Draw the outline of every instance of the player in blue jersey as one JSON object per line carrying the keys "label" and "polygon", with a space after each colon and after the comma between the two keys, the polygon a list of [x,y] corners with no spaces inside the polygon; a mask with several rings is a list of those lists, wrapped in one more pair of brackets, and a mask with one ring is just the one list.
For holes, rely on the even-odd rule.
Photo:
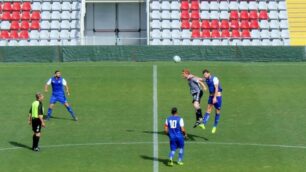
{"label": "player in blue jersey", "polygon": [[179,165],[183,165],[184,147],[184,138],[187,138],[187,135],[184,126],[184,122],[182,117],[178,116],[177,108],[173,107],[175,108],[172,108],[171,113],[172,115],[167,118],[164,127],[164,129],[166,136],[167,134],[170,140],[170,148],[171,150],[169,154],[169,160],[168,164],[169,166],[173,166],[173,158],[175,154],[176,149],[179,149],[179,157],[177,163]]}
{"label": "player in blue jersey", "polygon": [[196,120],[195,125],[194,123],[194,128],[198,126],[203,129],[205,129],[204,125],[202,123],[202,119],[203,119],[202,115],[202,111],[200,105],[201,99],[203,95],[203,91],[202,89],[206,90],[206,88],[205,86],[200,79],[200,78],[195,77],[190,73],[189,69],[185,69],[182,71],[182,75],[188,82],[188,83],[190,90],[190,94],[191,94],[193,99],[192,102],[195,110]]}
{"label": "player in blue jersey", "polygon": [[48,92],[48,86],[51,85],[52,87],[52,94],[50,99],[50,103],[47,114],[46,120],[49,120],[52,116],[52,110],[56,102],[59,102],[64,105],[74,120],[77,121],[78,119],[75,115],[71,107],[68,103],[65,94],[64,87],[66,88],[66,92],[68,96],[70,95],[69,88],[65,79],[61,77],[61,75],[60,71],[56,70],[54,74],[54,77],[50,78],[47,82],[45,86],[45,92]]}
{"label": "player in blue jersey", "polygon": [[203,121],[204,125],[206,125],[208,121],[213,107],[214,107],[216,112],[215,116],[215,120],[214,125],[212,131],[213,135],[216,132],[217,126],[219,122],[220,118],[221,109],[222,103],[222,89],[221,84],[219,80],[216,76],[211,75],[210,71],[206,69],[204,70],[203,71],[203,80],[206,84],[208,88],[209,92],[208,104],[206,113],[205,113]]}

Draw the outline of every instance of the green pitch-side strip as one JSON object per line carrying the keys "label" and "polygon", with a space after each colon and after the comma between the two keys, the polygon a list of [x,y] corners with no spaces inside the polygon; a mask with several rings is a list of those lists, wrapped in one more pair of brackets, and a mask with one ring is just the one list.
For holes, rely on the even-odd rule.
{"label": "green pitch-side strip", "polygon": [[153,172],[158,172],[159,167],[158,160],[158,105],[157,88],[157,66],[155,65],[153,65],[153,155],[154,159],[153,164]]}

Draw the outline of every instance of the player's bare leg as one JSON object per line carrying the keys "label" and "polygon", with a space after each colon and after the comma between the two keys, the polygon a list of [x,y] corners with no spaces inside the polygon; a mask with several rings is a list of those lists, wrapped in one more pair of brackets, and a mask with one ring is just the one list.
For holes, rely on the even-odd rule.
{"label": "player's bare leg", "polygon": [[72,116],[73,120],[78,121],[78,119],[75,115],[71,107],[68,103],[69,102],[65,102],[64,105],[65,106],[67,110],[70,114]]}

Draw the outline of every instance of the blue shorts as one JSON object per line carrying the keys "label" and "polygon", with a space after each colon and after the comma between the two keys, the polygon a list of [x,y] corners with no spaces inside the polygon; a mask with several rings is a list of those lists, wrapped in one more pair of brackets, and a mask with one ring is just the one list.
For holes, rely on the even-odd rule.
{"label": "blue shorts", "polygon": [[216,109],[221,110],[222,104],[222,96],[217,96],[217,101],[214,105],[213,102],[213,96],[209,96],[208,100],[208,104],[212,104],[211,105],[213,104]]}
{"label": "blue shorts", "polygon": [[61,96],[56,96],[52,95],[50,99],[50,104],[55,104],[57,101],[61,103],[62,104],[63,104],[67,103],[67,99],[66,99],[65,95]]}
{"label": "blue shorts", "polygon": [[183,137],[181,138],[176,137],[174,138],[170,138],[170,147],[171,151],[174,151],[178,148],[184,148],[184,138]]}

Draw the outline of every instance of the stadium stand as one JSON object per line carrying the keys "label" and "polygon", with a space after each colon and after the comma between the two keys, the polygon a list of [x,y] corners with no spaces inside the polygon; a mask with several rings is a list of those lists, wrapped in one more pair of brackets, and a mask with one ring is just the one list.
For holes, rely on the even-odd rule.
{"label": "stadium stand", "polygon": [[166,1],[156,0],[151,0],[149,9],[151,14],[149,19],[150,23],[149,29],[150,31],[150,44],[153,45],[247,45],[252,45],[256,46],[265,45],[279,46],[284,45],[290,45],[290,40],[288,28],[288,18],[286,4],[286,0],[201,0],[183,0],[179,1],[175,0]]}
{"label": "stadium stand", "polygon": [[75,45],[79,44],[80,32],[80,20],[81,0],[35,0],[23,1],[2,1],[0,4],[0,14],[1,18],[0,29],[0,46],[11,45],[19,45],[23,46],[32,45]]}

